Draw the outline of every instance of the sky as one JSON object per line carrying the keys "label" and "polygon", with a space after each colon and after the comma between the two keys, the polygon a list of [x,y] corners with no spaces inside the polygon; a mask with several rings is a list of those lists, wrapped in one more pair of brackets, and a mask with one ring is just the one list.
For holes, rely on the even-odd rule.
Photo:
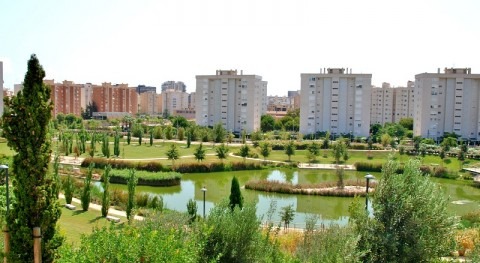
{"label": "sky", "polygon": [[188,92],[195,92],[195,75],[214,75],[217,69],[236,69],[244,74],[257,74],[268,82],[268,95],[286,96],[288,90],[300,90],[300,73],[319,73],[321,68],[351,68],[353,73],[372,73],[372,84],[376,86],[388,81],[392,86],[403,86],[418,73],[435,72],[446,67],[471,67],[473,73],[480,73],[480,0],[440,0],[342,0],[338,1],[310,0],[139,0],[135,1],[119,0],[42,0],[0,0],[0,59],[4,65],[4,87],[11,89],[23,80],[30,55],[36,53],[46,72],[46,78],[58,82],[69,80],[79,83],[127,83],[132,87],[142,84],[160,88],[162,83],[169,80],[186,82]]}

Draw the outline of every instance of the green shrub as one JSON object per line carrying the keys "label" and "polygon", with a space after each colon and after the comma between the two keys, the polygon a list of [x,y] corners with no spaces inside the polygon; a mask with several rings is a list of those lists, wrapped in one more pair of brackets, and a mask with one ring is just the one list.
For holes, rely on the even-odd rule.
{"label": "green shrub", "polygon": [[[181,178],[181,174],[177,172],[158,172],[156,173],[144,171],[136,171],[136,176],[138,179],[138,185],[161,186],[172,186],[179,185]],[[112,169],[110,176],[110,183],[126,184],[129,177],[129,169],[118,170],[120,169]]]}
{"label": "green shrub", "polygon": [[376,172],[381,172],[383,164],[381,163],[362,162],[356,162],[354,165],[357,171],[361,171]]}
{"label": "green shrub", "polygon": [[149,194],[147,193],[136,193],[135,197],[136,201],[137,208],[138,207],[147,207],[148,205],[149,198]]}
{"label": "green shrub", "polygon": [[71,204],[73,198],[75,187],[74,178],[70,175],[67,176],[62,178],[62,184],[64,192],[65,198],[67,204]]}

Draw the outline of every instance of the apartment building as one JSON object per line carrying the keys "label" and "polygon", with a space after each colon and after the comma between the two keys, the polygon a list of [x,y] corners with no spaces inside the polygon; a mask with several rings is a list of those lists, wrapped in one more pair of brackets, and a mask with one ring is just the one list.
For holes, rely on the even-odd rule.
{"label": "apartment building", "polygon": [[145,92],[139,93],[138,98],[139,106],[138,113],[142,114],[146,114],[153,115],[159,114],[159,112],[157,109],[157,95],[155,91],[149,91]]}
{"label": "apartment building", "polygon": [[300,111],[300,132],[303,134],[312,134],[317,132],[328,131],[333,135],[348,134],[355,136],[369,136],[370,118],[371,84],[372,74],[353,74],[346,69],[342,68],[329,68],[319,72],[321,73],[305,73],[301,74],[301,87],[300,98],[301,102]]}
{"label": "apartment building", "polygon": [[480,136],[480,74],[472,74],[470,68],[445,68],[442,74],[438,68],[437,73],[424,73],[415,75],[415,79],[414,94],[415,98],[414,105],[414,135],[436,139],[444,134],[444,132],[454,132],[467,140],[473,140],[478,141]]}
{"label": "apartment building", "polygon": [[162,112],[165,114],[171,115],[175,116],[177,114],[177,110],[184,110],[188,109],[188,93],[179,90],[173,89],[168,89],[164,91],[162,91]]}
{"label": "apartment building", "polygon": [[296,90],[298,91],[288,91],[288,96],[292,101],[293,105],[293,109],[300,109],[300,90]]}
{"label": "apartment building", "polygon": [[[0,61],[0,87],[2,91],[3,91],[4,87],[3,72],[3,63],[4,62]],[[3,116],[4,104],[3,100],[4,96],[3,97],[3,92],[2,93],[1,91],[0,98],[0,116]]]}
{"label": "apartment building", "polygon": [[177,81],[178,82],[172,81],[167,81],[162,84],[161,89],[162,93],[166,91],[167,90],[174,90],[184,92],[186,92],[186,85],[183,83],[185,82]]}
{"label": "apartment building", "polygon": [[92,100],[97,106],[98,112],[119,112],[128,113],[133,115],[137,114],[138,110],[138,99],[136,89],[136,87],[130,87],[126,84],[117,84],[113,85],[110,83],[105,82],[100,86],[96,85],[92,86]]}
{"label": "apartment building", "polygon": [[414,100],[414,81],[408,81],[406,87],[397,87],[393,89],[394,93],[393,116],[393,122],[398,123],[401,119],[406,118],[413,118]]}
{"label": "apartment building", "polygon": [[81,116],[81,112],[82,106],[81,107],[82,89],[82,85],[76,84],[72,81],[68,81],[66,80],[61,83],[57,83],[53,80],[44,80],[44,83],[51,88],[51,92],[50,97],[53,104],[52,117],[56,118],[55,117],[59,114],[72,114],[77,116]]}
{"label": "apartment building", "polygon": [[222,123],[224,128],[229,131],[236,132],[240,132],[244,130],[247,132],[252,132],[260,129],[260,117],[267,112],[267,81],[263,81],[261,76],[255,75],[244,75],[242,70],[239,75],[237,70],[217,70],[215,75],[196,75],[196,124],[204,126],[213,126],[218,123]]}
{"label": "apartment building", "polygon": [[156,93],[156,87],[143,85],[138,85],[136,89],[137,93],[140,94],[144,93],[145,92],[152,92]]}
{"label": "apartment building", "polygon": [[373,86],[371,92],[371,103],[370,118],[371,124],[380,124],[384,125],[386,123],[393,123],[394,95],[394,90],[389,83],[384,82],[381,87],[377,87]]}
{"label": "apartment building", "polygon": [[293,98],[284,96],[267,96],[267,110],[266,114],[268,114],[274,117],[275,118],[281,118],[285,116],[289,110],[293,110],[294,108],[294,102]]}

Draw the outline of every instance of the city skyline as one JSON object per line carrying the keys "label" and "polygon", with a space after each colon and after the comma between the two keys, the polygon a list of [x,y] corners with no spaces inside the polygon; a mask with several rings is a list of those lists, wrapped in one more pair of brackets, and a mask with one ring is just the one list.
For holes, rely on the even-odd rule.
{"label": "city skyline", "polygon": [[47,74],[46,78],[58,81],[69,80],[79,83],[127,83],[131,86],[143,85],[160,87],[163,82],[170,80],[186,82],[187,92],[195,91],[195,76],[209,74],[217,70],[243,70],[244,74],[259,74],[269,82],[268,96],[285,96],[289,90],[300,90],[300,73],[319,73],[322,68],[348,68],[357,74],[372,74],[372,84],[379,87],[384,81],[394,86],[405,86],[417,73],[434,72],[445,67],[472,68],[473,72],[480,72],[480,55],[474,51],[480,40],[477,30],[480,20],[475,12],[480,6],[476,1],[405,1],[399,2],[369,1],[241,1],[144,1],[140,2],[116,1],[94,1],[70,2],[50,1],[38,2],[28,1],[1,2],[0,29],[0,59],[4,66],[4,86],[13,90],[13,84],[21,83],[26,71],[26,62],[32,53],[37,54]]}

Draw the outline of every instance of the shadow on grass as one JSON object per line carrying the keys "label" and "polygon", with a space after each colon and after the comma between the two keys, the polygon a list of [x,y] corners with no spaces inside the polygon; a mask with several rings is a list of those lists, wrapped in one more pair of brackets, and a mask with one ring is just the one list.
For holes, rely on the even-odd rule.
{"label": "shadow on grass", "polygon": [[80,210],[76,210],[71,214],[74,216],[82,214],[88,212],[86,211]]}
{"label": "shadow on grass", "polygon": [[445,159],[442,161],[446,164],[450,164],[452,161],[449,159]]}
{"label": "shadow on grass", "polygon": [[89,223],[93,223],[103,218],[102,216],[97,216],[97,217],[90,220],[89,219]]}

